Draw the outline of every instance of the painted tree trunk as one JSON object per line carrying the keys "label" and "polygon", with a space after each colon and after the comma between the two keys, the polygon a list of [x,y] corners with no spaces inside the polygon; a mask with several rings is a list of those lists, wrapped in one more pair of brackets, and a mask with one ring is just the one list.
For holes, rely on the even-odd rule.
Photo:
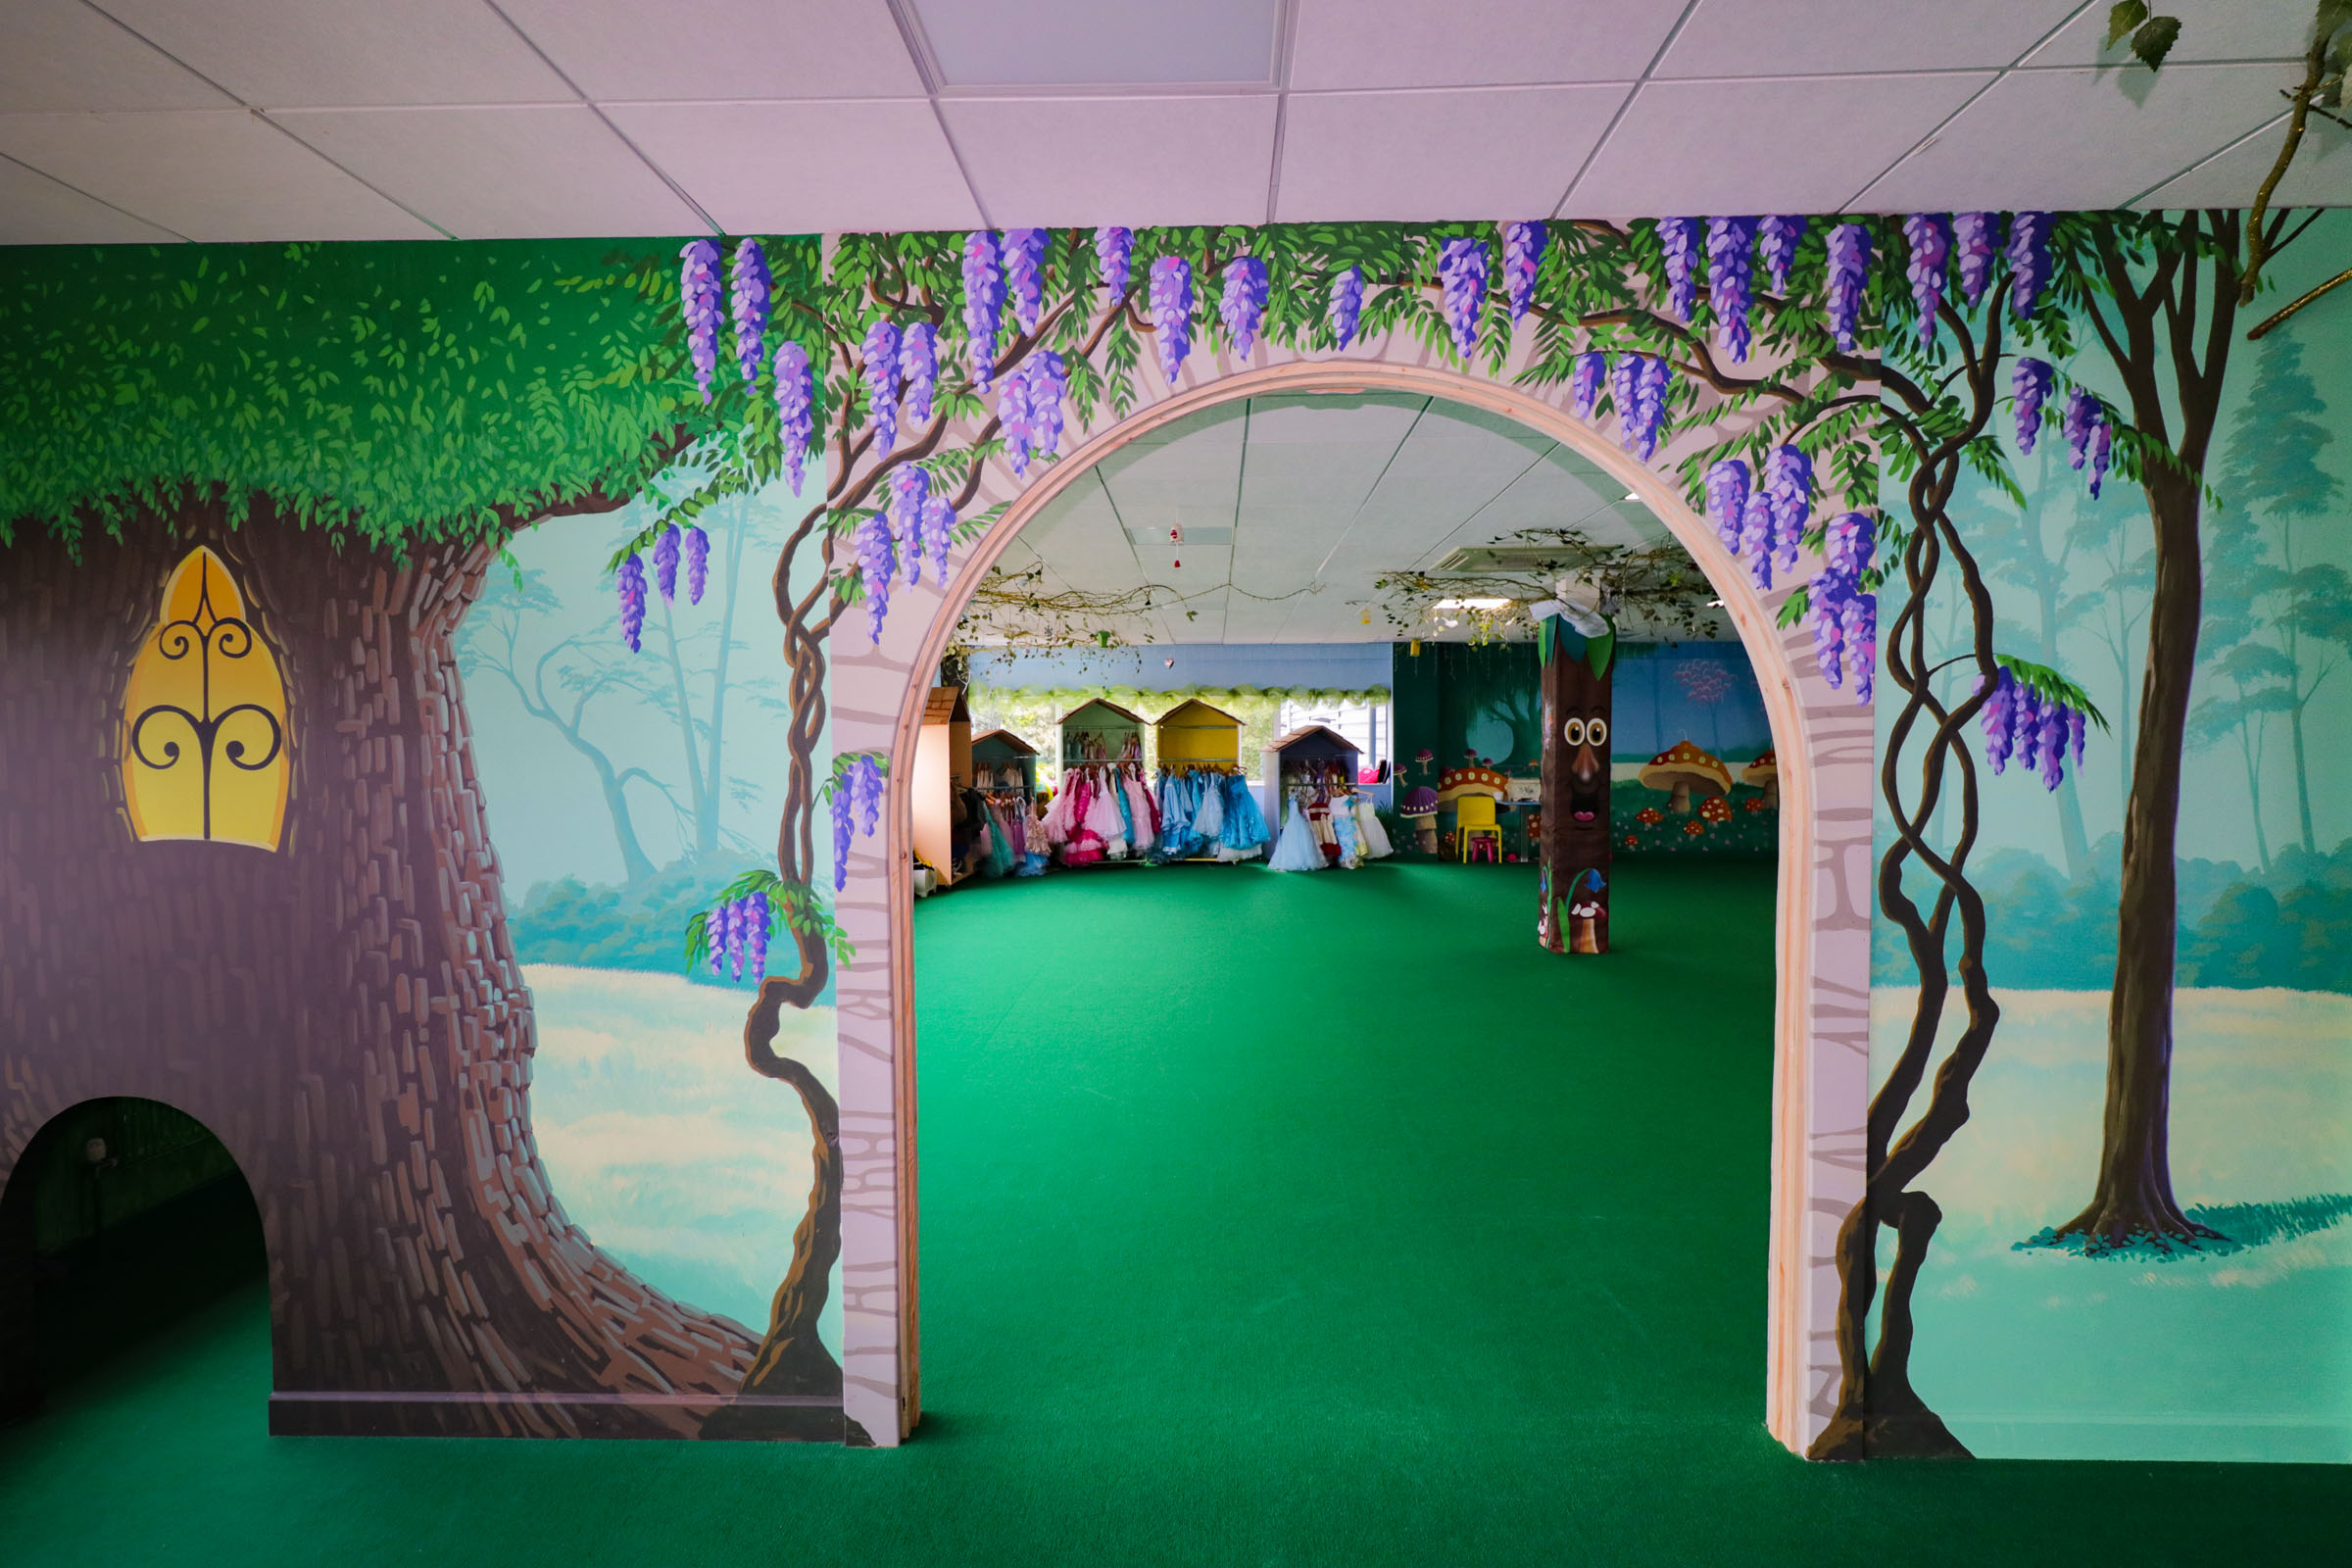
{"label": "painted tree trunk", "polygon": [[[0,1156],[21,1151],[39,1121],[82,1098],[129,1092],[168,1101],[204,1120],[235,1154],[261,1204],[270,1256],[276,1433],[692,1437],[743,1385],[757,1343],[743,1326],[670,1299],[596,1250],[552,1195],[529,1121],[535,1019],[510,939],[452,643],[497,547],[413,543],[406,558],[217,500],[138,519],[119,543],[87,534],[78,564],[50,540],[19,538],[0,583],[0,943],[32,958],[7,970],[32,987],[0,998],[0,1057],[20,1124],[0,1126]],[[165,574],[198,542],[226,561],[285,676],[293,780],[277,851],[208,842],[134,842],[123,806],[119,753],[125,672],[155,617]],[[790,1400],[792,1436],[840,1437],[837,1382]]]}
{"label": "painted tree trunk", "polygon": [[2094,1246],[2119,1246],[2139,1237],[2189,1238],[2211,1234],[2185,1218],[2173,1196],[2169,1167],[2169,1095],[2177,937],[2176,844],[2185,728],[2194,670],[2202,596],[2198,482],[2169,469],[2151,473],[2146,484],[2156,544],[2155,584],[2149,618],[2148,650],[2122,847],[2117,967],[2110,1007],[2108,1084],[2098,1182],[2090,1204],[2060,1231],[2086,1236]]}
{"label": "painted tree trunk", "polygon": [[1599,955],[1606,952],[1612,857],[1608,738],[1613,693],[1613,640],[1592,644],[1562,625],[1555,626],[1542,673],[1540,943],[1550,952]]}

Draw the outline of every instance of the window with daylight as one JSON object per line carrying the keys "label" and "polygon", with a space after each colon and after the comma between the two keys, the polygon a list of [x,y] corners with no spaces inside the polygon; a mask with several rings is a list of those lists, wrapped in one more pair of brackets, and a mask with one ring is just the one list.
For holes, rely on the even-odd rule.
{"label": "window with daylight", "polygon": [[285,693],[277,662],[255,629],[226,564],[209,549],[198,546],[179,564],[166,583],[158,618],[135,658],[124,697],[121,749],[125,800],[133,834],[139,840],[204,840],[278,848],[290,784]]}

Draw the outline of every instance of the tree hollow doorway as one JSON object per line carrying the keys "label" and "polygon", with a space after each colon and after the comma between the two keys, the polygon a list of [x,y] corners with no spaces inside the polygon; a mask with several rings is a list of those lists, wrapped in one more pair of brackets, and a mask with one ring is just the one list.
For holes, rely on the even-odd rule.
{"label": "tree hollow doorway", "polygon": [[248,1184],[226,1148],[203,1123],[167,1103],[131,1096],[82,1101],[56,1115],[32,1136],[0,1191],[0,1420],[33,1417],[51,1396],[134,1348],[187,1321],[232,1293],[259,1288],[268,1271],[261,1217]]}

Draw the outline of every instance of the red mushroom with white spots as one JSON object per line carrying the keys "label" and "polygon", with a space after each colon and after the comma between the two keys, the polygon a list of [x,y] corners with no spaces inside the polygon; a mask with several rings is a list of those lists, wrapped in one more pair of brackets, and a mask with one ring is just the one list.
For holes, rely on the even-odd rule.
{"label": "red mushroom with white spots", "polygon": [[1724,762],[1687,740],[1656,756],[1640,770],[1640,782],[1646,788],[1670,792],[1670,809],[1685,815],[1691,811],[1693,794],[1703,798],[1728,796],[1733,785],[1729,770]]}

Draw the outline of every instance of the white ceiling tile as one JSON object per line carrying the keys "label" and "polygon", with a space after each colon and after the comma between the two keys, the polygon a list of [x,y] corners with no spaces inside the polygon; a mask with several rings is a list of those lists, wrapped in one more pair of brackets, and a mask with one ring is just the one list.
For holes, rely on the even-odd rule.
{"label": "white ceiling tile", "polygon": [[1298,0],[1290,84],[1298,89],[1452,86],[1633,80],[1647,68],[1685,9],[1687,0]]}
{"label": "white ceiling tile", "polygon": [[[1570,215],[1613,217],[1693,213],[1834,212],[1992,78],[1986,74],[1932,75],[1863,75],[1828,82],[1770,78],[1726,83],[1653,82],[1644,86],[1562,209]],[[1988,174],[2008,178],[2016,172],[2008,167]]]}
{"label": "white ceiling tile", "polygon": [[730,233],[895,230],[977,225],[980,217],[928,102],[875,102],[626,105],[609,111],[621,129]]}
{"label": "white ceiling tile", "polygon": [[1548,214],[1620,107],[1628,88],[1605,85],[1465,90],[1293,95],[1288,104],[1276,216],[1285,220],[1438,220],[1541,217]]}
{"label": "white ceiling tile", "polygon": [[[2165,0],[2151,10],[2179,18],[2183,25],[2167,64],[2227,61],[2300,59],[2308,43],[2315,8],[2306,0]],[[2030,60],[2033,66],[2119,65],[2131,59],[2126,45],[2105,48],[2109,5],[2084,5],[2081,15]]]}
{"label": "white ceiling tile", "polygon": [[599,100],[763,100],[804,98],[919,96],[923,85],[884,0],[662,0],[659,25],[647,25],[642,9],[613,0],[500,0],[506,13],[588,95]]}
{"label": "white ceiling tile", "polygon": [[1265,215],[1277,105],[1272,95],[1248,96],[1011,99],[956,99],[942,103],[942,111],[989,218],[1003,226],[1116,222],[1130,226],[1262,222]]}
{"label": "white ceiling tile", "polygon": [[1430,401],[1424,396],[1388,393],[1364,394],[1314,393],[1259,397],[1248,400],[1250,439],[1253,446],[1278,445],[1293,439],[1320,444],[1332,442],[1386,442],[1394,446]]}
{"label": "white ceiling tile", "polygon": [[[2269,66],[2170,66],[2159,75],[2143,71],[2013,72],[1862,195],[1860,205],[1880,211],[2007,209],[2094,210],[2127,203],[2270,120],[2277,110],[2277,72]],[[2087,156],[2050,158],[2052,147],[2083,149]]]}
{"label": "white ceiling tile", "polygon": [[1003,0],[910,0],[944,85],[951,87],[1160,84],[1266,84],[1272,82],[1280,7],[1278,0],[1025,0],[1009,8]]}
{"label": "white ceiling tile", "polygon": [[22,165],[0,159],[0,246],[31,245],[174,242],[175,235],[123,214]]}
{"label": "white ceiling tile", "polygon": [[1557,449],[1550,438],[1506,416],[1464,404],[1433,400],[1423,417],[1414,425],[1410,440],[1417,443],[1471,439],[1493,448],[1498,439],[1501,443],[1525,449],[1530,455],[1548,455]]}
{"label": "white ceiling tile", "polygon": [[0,114],[52,110],[123,110],[226,107],[234,101],[80,0],[10,0],[0,19]]}
{"label": "white ceiling tile", "polygon": [[288,111],[271,116],[305,142],[460,238],[666,235],[702,232],[699,217],[586,106],[560,106]]}
{"label": "white ceiling tile", "polygon": [[249,103],[262,108],[564,101],[574,96],[524,40],[481,0],[368,0],[364,4],[326,4],[306,0],[98,0],[102,7],[148,40]]}
{"label": "white ceiling tile", "polygon": [[18,160],[103,200],[197,241],[398,239],[437,237],[434,230],[260,119],[242,109],[137,113],[0,116],[0,155]]}
{"label": "white ceiling tile", "polygon": [[1703,0],[1671,44],[1655,74],[1660,77],[1707,77],[1869,73],[2010,66],[2080,8],[2082,0]]}
{"label": "white ceiling tile", "polygon": [[[2146,208],[2250,207],[2253,195],[2272,170],[2284,137],[2283,116],[2151,193],[2139,206]],[[2352,206],[2352,135],[2326,133],[2326,126],[2309,130],[2273,198],[2277,206]]]}

